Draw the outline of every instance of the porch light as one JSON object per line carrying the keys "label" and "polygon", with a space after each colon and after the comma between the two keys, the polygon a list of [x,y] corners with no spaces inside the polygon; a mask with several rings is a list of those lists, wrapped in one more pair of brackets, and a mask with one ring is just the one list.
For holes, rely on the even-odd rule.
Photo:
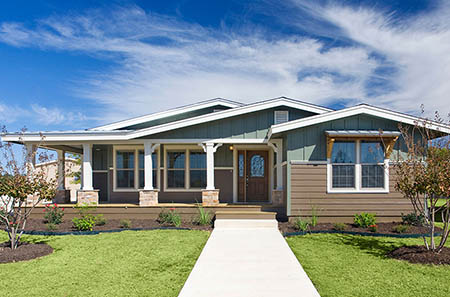
{"label": "porch light", "polygon": [[230,152],[231,151],[234,149],[233,145],[230,145],[229,148]]}

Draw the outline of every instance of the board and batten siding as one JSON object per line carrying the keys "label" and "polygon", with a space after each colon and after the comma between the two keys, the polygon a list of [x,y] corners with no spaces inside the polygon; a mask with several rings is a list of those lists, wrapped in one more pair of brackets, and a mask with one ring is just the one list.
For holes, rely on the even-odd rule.
{"label": "board and batten siding", "polygon": [[327,193],[327,166],[324,164],[317,165],[303,164],[291,164],[290,194],[291,196],[291,216],[309,217],[312,213],[312,209],[315,208],[320,222],[352,222],[355,214],[363,212],[375,213],[377,218],[377,222],[388,222],[400,220],[401,214],[411,213],[413,210],[410,201],[404,197],[394,189],[395,181],[395,176],[391,167],[391,171],[389,185],[390,190],[388,194],[354,193]]}

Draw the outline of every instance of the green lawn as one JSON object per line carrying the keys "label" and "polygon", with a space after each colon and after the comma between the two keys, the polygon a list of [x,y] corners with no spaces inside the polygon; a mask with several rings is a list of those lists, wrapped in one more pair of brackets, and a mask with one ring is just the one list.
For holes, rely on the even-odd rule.
{"label": "green lawn", "polygon": [[384,257],[385,252],[405,244],[411,245],[424,243],[421,239],[403,239],[368,237],[333,234],[318,234],[302,236],[290,237],[286,239],[288,243],[318,290],[322,297],[331,296],[347,297],[370,296],[400,296],[445,297],[450,296],[450,266],[433,266],[413,264]]}
{"label": "green lawn", "polygon": [[[29,236],[24,238],[30,241],[42,241],[47,243],[55,249],[54,253],[45,257],[26,262],[0,264],[0,296],[177,296],[194,265],[209,236],[209,232],[201,231],[169,230],[155,230],[153,231],[129,231],[83,236]],[[0,232],[0,241],[5,241],[7,237],[6,233]]]}

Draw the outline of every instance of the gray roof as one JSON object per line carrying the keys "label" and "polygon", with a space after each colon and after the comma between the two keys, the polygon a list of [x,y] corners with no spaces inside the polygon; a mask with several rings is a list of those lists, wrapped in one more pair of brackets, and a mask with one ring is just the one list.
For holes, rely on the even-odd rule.
{"label": "gray roof", "polygon": [[337,136],[358,137],[374,137],[378,136],[389,137],[396,137],[400,135],[401,133],[397,131],[392,131],[370,130],[328,130],[324,132],[329,136]]}

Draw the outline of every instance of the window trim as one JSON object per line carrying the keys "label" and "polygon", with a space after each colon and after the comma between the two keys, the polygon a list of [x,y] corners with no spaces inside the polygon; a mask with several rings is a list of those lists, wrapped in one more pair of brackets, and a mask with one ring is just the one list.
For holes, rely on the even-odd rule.
{"label": "window trim", "polygon": [[[355,188],[332,188],[332,167],[331,158],[327,158],[327,193],[389,193],[389,159],[384,158],[384,163],[383,161],[384,169],[384,188],[362,188],[362,179],[361,148],[361,139],[350,140],[355,142],[356,148],[355,152],[356,156],[355,169]],[[339,141],[338,137],[335,141]],[[345,140],[348,141],[348,139]],[[381,165],[381,163],[378,164]]]}
{"label": "window trim", "polygon": [[[202,151],[201,147],[197,145],[164,145],[164,192],[202,192],[205,188],[190,188],[190,151]],[[168,158],[168,152],[173,151],[185,151],[185,188],[167,188],[168,174],[167,162]]]}
{"label": "window trim", "polygon": [[[114,145],[113,148],[113,192],[138,192],[144,189],[139,187],[139,151],[144,150],[144,146],[140,145],[136,146],[136,145],[131,146],[129,145]],[[134,170],[135,178],[134,187],[126,188],[117,188],[117,151],[134,151],[135,157],[135,165]],[[156,170],[157,174],[157,185],[153,185],[154,189],[160,189],[160,152],[159,148],[154,151],[157,155],[157,167],[152,170]]]}

